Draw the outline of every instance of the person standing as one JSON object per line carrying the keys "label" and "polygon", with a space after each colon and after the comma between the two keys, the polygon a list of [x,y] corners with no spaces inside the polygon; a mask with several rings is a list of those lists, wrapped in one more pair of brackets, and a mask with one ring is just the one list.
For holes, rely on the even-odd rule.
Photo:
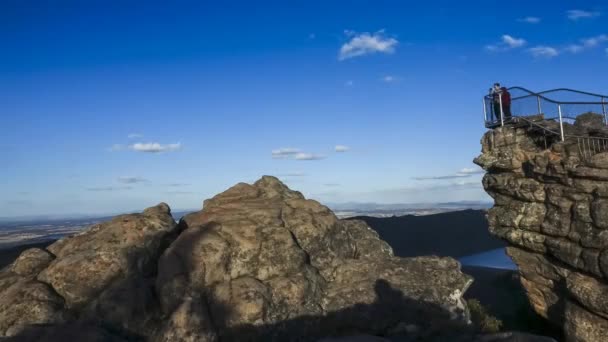
{"label": "person standing", "polygon": [[501,121],[501,114],[504,115],[504,120],[508,120],[512,118],[511,107],[511,95],[506,87],[501,87],[500,83],[496,82],[492,89],[493,106],[493,110],[498,122]]}
{"label": "person standing", "polygon": [[501,91],[499,83],[494,83],[493,87],[491,88],[491,92],[493,103],[493,112],[496,117],[496,119],[499,123],[501,120],[501,116],[500,95],[500,91]]}
{"label": "person standing", "polygon": [[502,107],[505,119],[505,120],[509,120],[512,118],[511,107],[511,96],[507,88],[506,87],[502,87],[500,88],[501,92],[501,97]]}

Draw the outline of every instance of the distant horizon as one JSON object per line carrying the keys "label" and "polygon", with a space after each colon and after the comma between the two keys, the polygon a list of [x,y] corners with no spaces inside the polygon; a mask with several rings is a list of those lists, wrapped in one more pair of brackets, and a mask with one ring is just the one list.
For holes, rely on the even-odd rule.
{"label": "distant horizon", "polygon": [[[447,206],[462,205],[464,210],[471,208],[464,208],[468,205],[492,206],[493,202],[489,201],[453,201],[449,202],[391,203],[361,202],[327,203],[319,202],[334,211],[344,211],[350,209],[363,209],[355,206],[367,206],[372,205],[388,207],[393,210],[402,209],[433,209],[432,205],[438,208],[444,208]],[[78,213],[56,214],[49,213],[45,214],[10,216],[0,216],[0,223],[11,222],[16,222],[32,220],[47,220],[52,221],[56,220],[77,219],[92,219],[110,217],[124,214],[139,213],[148,207],[143,207],[145,208],[113,212],[87,213]],[[167,203],[171,208],[171,213],[182,213],[193,212],[201,210],[203,208],[192,208],[186,209],[180,208],[176,209],[172,208],[169,202]],[[426,206],[432,206],[427,208]]]}

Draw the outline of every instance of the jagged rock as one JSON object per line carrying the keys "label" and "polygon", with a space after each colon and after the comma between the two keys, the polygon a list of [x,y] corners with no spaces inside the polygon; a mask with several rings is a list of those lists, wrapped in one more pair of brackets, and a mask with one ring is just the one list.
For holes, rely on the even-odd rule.
{"label": "jagged rock", "polygon": [[60,240],[57,245],[53,244],[49,248],[57,258],[37,276],[39,280],[49,284],[66,300],[66,305],[71,308],[78,308],[88,303],[99,296],[101,292],[108,289],[114,284],[132,274],[150,275],[155,272],[157,258],[161,248],[176,231],[176,225],[166,204],[162,204],[146,209],[143,214],[134,214],[117,216],[108,222],[100,224],[80,234]]}
{"label": "jagged rock", "polygon": [[153,282],[145,279],[155,276],[158,259],[164,248],[180,233],[165,203],[147,209],[141,214],[122,215],[74,236],[62,239],[51,245],[48,250],[34,249],[25,250],[12,265],[0,273],[0,336],[14,334],[29,324],[54,324],[77,318],[99,320],[119,330],[132,331],[136,330],[143,335],[154,327],[147,328],[158,315],[153,313],[159,309],[155,301]]}
{"label": "jagged rock", "polygon": [[37,248],[32,248],[23,252],[18,258],[12,265],[11,270],[15,273],[22,276],[35,276],[42,270],[47,267],[50,262],[54,259],[54,256],[47,251]]}
{"label": "jagged rock", "polygon": [[[534,309],[541,315],[565,330],[567,339],[574,341],[604,341],[608,324],[608,225],[608,153],[598,153],[592,156],[578,154],[584,147],[577,145],[576,138],[544,146],[542,132],[534,132],[525,127],[511,127],[505,126],[486,133],[482,139],[482,154],[474,161],[487,171],[483,183],[484,188],[495,200],[495,206],[488,211],[489,230],[495,235],[509,242],[508,253],[518,266],[522,284]],[[565,125],[566,134],[596,135],[604,131],[603,117],[593,114],[587,114],[579,117],[575,126]]]}
{"label": "jagged rock", "polygon": [[462,296],[473,280],[461,272],[459,263],[453,259],[436,257],[399,258],[394,256],[390,246],[362,221],[338,219],[328,208],[289,189],[276,178],[266,176],[252,185],[241,183],[206,201],[202,210],[186,216],[177,225],[171,216],[169,207],[162,203],[139,214],[121,215],[78,234],[55,242],[46,249],[28,249],[10,266],[0,272],[0,337],[15,335],[14,340],[31,341],[80,340],[103,341],[141,340],[164,342],[172,341],[311,340],[330,336],[403,334],[412,339],[442,340],[440,332],[449,333],[454,341],[471,339],[468,311]]}
{"label": "jagged rock", "polygon": [[28,326],[32,324],[55,323],[63,323],[67,317],[67,313],[63,310],[64,304],[64,300],[51,288],[46,284],[40,282],[20,279],[11,286],[3,290],[0,294],[0,336],[13,336],[20,332]]}
{"label": "jagged rock", "polygon": [[[274,177],[264,177],[253,185],[241,183],[205,202],[203,210],[184,217],[180,223],[184,231],[164,254],[160,261],[156,288],[164,311],[172,317],[180,314],[196,294],[205,293],[208,312],[219,336],[230,339],[239,339],[255,330],[265,336],[321,336],[337,331],[380,332],[397,323],[398,311],[404,309],[403,302],[417,303],[421,311],[424,306],[435,314],[441,312],[449,318],[467,320],[467,313],[461,297],[472,280],[459,271],[459,264],[452,259],[432,257],[408,259],[394,258],[391,248],[362,221],[339,221],[330,210],[313,200],[307,200],[298,192],[290,190]],[[206,310],[197,313],[188,308],[196,325],[203,326],[209,321]],[[351,309],[359,304],[360,310]],[[322,316],[324,324],[318,323]]]}

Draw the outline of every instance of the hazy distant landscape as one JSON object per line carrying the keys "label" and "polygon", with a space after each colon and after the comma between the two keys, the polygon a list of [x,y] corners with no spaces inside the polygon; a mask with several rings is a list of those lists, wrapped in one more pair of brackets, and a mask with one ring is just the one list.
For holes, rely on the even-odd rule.
{"label": "hazy distant landscape", "polygon": [[[110,220],[115,216],[88,217],[83,214],[80,218],[76,217],[68,218],[45,218],[41,217],[33,218],[22,217],[14,218],[0,218],[0,249],[4,249],[26,244],[35,244],[58,239],[65,236],[77,233],[95,224]],[[190,211],[178,211],[173,213],[173,217],[177,220]]]}
{"label": "hazy distant landscape", "polygon": [[[53,216],[5,217],[0,217],[0,249],[8,248],[23,244],[37,243],[49,240],[53,240],[82,231],[84,229],[100,222],[106,221],[117,215],[110,215],[98,216],[81,214],[83,215],[68,215],[64,217]],[[363,216],[374,217],[387,217],[411,215],[421,216],[468,209],[487,209],[492,205],[485,202],[468,202],[436,203],[394,204],[356,203],[330,204],[329,206],[339,218],[343,218]],[[172,214],[176,221],[189,212],[195,211],[195,209],[174,211]]]}

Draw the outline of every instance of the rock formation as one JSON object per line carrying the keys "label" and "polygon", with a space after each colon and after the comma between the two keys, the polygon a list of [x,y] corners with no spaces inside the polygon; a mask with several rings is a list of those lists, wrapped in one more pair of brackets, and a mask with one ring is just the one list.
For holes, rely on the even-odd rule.
{"label": "rock formation", "polygon": [[264,177],[252,185],[241,183],[206,201],[202,210],[185,216],[177,225],[171,216],[169,207],[162,203],[139,214],[122,215],[74,236],[61,239],[45,249],[29,249],[0,273],[0,336],[11,336],[18,341],[39,341],[74,340],[102,341],[145,340],[151,341],[314,340],[323,337],[357,334],[380,335],[403,334],[431,340],[441,329],[454,333],[468,322],[468,311],[462,297],[473,279],[460,272],[460,266],[454,259],[434,257],[398,258],[393,255],[390,246],[363,222],[338,220],[328,208],[289,189],[274,177]]}
{"label": "rock formation", "polygon": [[[594,148],[580,139],[568,139],[564,142],[555,141],[539,132],[523,126],[504,126],[487,132],[482,139],[482,154],[474,161],[488,172],[483,179],[483,187],[494,198],[495,206],[487,212],[491,233],[510,242],[507,252],[518,266],[522,284],[525,288],[531,304],[538,313],[563,328],[568,341],[608,341],[608,154],[605,148],[598,148],[599,142],[594,140],[596,154],[589,151]],[[597,126],[603,119],[591,114],[580,116],[574,126],[564,125],[566,133],[584,136],[605,135],[605,130]],[[545,121],[543,125],[557,125]]]}

